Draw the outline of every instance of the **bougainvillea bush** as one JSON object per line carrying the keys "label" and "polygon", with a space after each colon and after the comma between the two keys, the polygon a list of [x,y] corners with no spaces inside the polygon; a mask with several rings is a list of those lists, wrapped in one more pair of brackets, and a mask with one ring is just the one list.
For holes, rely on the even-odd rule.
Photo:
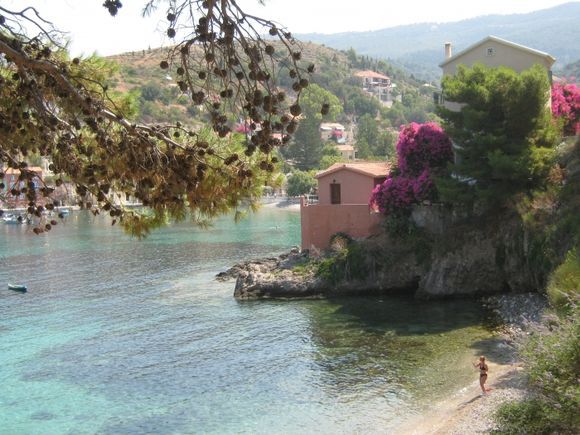
{"label": "bougainvillea bush", "polygon": [[445,166],[453,157],[451,142],[449,138],[438,124],[432,122],[422,124],[412,123],[402,127],[396,147],[398,158],[398,165],[402,173],[411,176],[417,176],[427,169],[441,167]]}
{"label": "bougainvillea bush", "polygon": [[384,214],[402,214],[408,212],[412,205],[427,200],[432,200],[436,198],[436,192],[432,177],[452,160],[453,154],[451,141],[438,124],[432,122],[423,124],[413,123],[402,127],[397,145],[398,171],[391,173],[383,183],[376,186],[372,193],[369,204]]}
{"label": "bougainvillea bush", "polygon": [[558,82],[553,84],[552,89],[552,112],[554,116],[564,120],[564,134],[569,135],[580,135],[580,89],[575,84],[571,83]]}

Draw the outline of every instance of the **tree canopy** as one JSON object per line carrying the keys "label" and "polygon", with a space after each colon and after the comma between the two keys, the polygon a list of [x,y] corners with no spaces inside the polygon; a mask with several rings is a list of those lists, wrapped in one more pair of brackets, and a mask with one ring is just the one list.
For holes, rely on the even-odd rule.
{"label": "tree canopy", "polygon": [[313,189],[317,186],[317,182],[312,172],[309,172],[297,170],[288,177],[287,186],[287,192],[288,196],[298,196],[311,193]]}
{"label": "tree canopy", "polygon": [[438,187],[443,197],[454,202],[458,200],[480,200],[486,203],[500,205],[514,194],[528,190],[544,180],[548,169],[551,152],[557,138],[557,132],[552,123],[548,103],[550,87],[545,69],[538,65],[520,74],[508,68],[489,68],[477,63],[472,69],[460,66],[455,76],[446,76],[442,82],[445,100],[463,104],[461,110],[455,111],[442,108],[441,115],[445,121],[444,127],[454,144],[457,160],[452,169],[453,177],[442,181]]}
{"label": "tree canopy", "polygon": [[[311,84],[304,92],[302,96],[301,103],[303,107],[303,118],[300,122],[293,141],[284,151],[284,155],[288,158],[292,160],[297,168],[303,170],[309,170],[319,167],[320,161],[323,155],[323,151],[324,145],[320,133],[320,124],[323,119],[334,120],[341,113],[343,109],[337,97],[323,88],[315,84]],[[325,114],[323,115],[320,110],[323,105]]]}
{"label": "tree canopy", "polygon": [[[314,65],[301,65],[301,48],[290,32],[273,22],[247,14],[232,0],[148,0],[144,2],[144,13],[156,7],[167,8],[167,35],[176,41],[158,67],[176,70],[178,90],[207,112],[209,130],[191,131],[180,124],[144,125],[136,123],[130,97],[112,94],[106,84],[112,65],[94,57],[71,59],[66,51],[63,34],[31,6],[12,11],[0,5],[0,183],[7,169],[19,171],[18,183],[0,188],[0,200],[25,196],[29,215],[36,218],[35,233],[51,229],[42,219],[44,210],[53,208],[53,195],[58,188],[70,182],[75,188],[81,205],[96,213],[106,212],[136,235],[142,235],[169,217],[181,220],[188,213],[198,222],[256,199],[264,182],[276,167],[275,149],[290,140],[302,111],[299,102],[302,92],[309,85],[308,74],[314,71]],[[42,180],[30,168],[31,159],[42,156],[51,161],[52,181]],[[125,194],[138,199],[149,208],[144,212],[126,210],[110,197],[114,194]],[[239,115],[247,119],[252,133],[247,141],[231,133]],[[276,74],[285,74],[292,80],[293,98],[276,88]],[[106,0],[103,5],[112,16],[122,12],[122,1]]]}

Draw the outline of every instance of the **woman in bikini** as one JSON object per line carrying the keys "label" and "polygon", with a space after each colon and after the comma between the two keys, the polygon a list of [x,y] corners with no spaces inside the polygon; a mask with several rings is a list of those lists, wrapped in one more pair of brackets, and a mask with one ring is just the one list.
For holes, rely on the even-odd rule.
{"label": "woman in bikini", "polygon": [[488,367],[485,361],[485,357],[480,355],[479,362],[474,363],[474,367],[478,368],[480,372],[480,386],[482,390],[482,394],[485,394],[490,390],[485,388],[485,384],[487,380],[487,377]]}

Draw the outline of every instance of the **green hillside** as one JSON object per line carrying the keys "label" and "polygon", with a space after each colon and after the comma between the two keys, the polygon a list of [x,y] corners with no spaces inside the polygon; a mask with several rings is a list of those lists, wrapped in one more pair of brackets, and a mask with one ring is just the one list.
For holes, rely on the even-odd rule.
{"label": "green hillside", "polygon": [[[404,122],[424,121],[433,108],[429,106],[432,90],[400,69],[386,62],[359,55],[352,50],[344,52],[313,43],[304,43],[302,47],[302,61],[304,65],[315,64],[315,70],[311,77],[311,81],[338,97],[344,109],[337,120],[343,122],[368,114],[375,117],[381,110],[392,117],[392,125],[397,126]],[[204,122],[204,114],[199,107],[194,105],[188,96],[179,90],[176,81],[175,67],[163,71],[158,64],[167,57],[167,48],[158,48],[120,54],[107,58],[119,64],[119,72],[112,80],[112,87],[119,91],[134,93],[139,103],[139,120],[148,123],[168,123],[180,122],[186,125],[198,125]],[[372,70],[390,77],[395,85],[393,96],[401,102],[395,102],[390,113],[374,98],[363,92],[360,81],[354,74],[361,70]],[[290,95],[294,94],[291,88],[293,80],[285,74],[276,74],[276,83]]]}
{"label": "green hillside", "polygon": [[559,76],[568,80],[575,81],[576,83],[580,83],[580,59],[576,61],[567,65],[557,72]]}

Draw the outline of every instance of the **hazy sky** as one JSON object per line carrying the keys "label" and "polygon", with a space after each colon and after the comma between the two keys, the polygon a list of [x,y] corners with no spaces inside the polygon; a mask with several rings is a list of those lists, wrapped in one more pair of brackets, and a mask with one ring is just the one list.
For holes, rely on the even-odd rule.
{"label": "hazy sky", "polygon": [[[255,14],[282,23],[294,33],[308,33],[312,32],[327,33],[373,30],[400,25],[422,22],[449,22],[482,15],[497,14],[522,13],[543,9],[567,2],[566,0],[487,0],[483,1],[457,0],[348,0],[266,0],[266,6],[260,6],[256,0],[238,0],[238,4]],[[163,35],[166,29],[165,12],[144,20],[140,13],[145,0],[122,0],[124,6],[117,17],[112,18],[102,6],[103,0],[3,0],[4,7],[15,9],[28,5],[34,5],[43,16],[53,21],[60,28],[69,32],[72,40],[71,50],[75,55],[81,53],[89,54],[96,50],[100,54],[105,55],[165,45],[171,43]]]}

